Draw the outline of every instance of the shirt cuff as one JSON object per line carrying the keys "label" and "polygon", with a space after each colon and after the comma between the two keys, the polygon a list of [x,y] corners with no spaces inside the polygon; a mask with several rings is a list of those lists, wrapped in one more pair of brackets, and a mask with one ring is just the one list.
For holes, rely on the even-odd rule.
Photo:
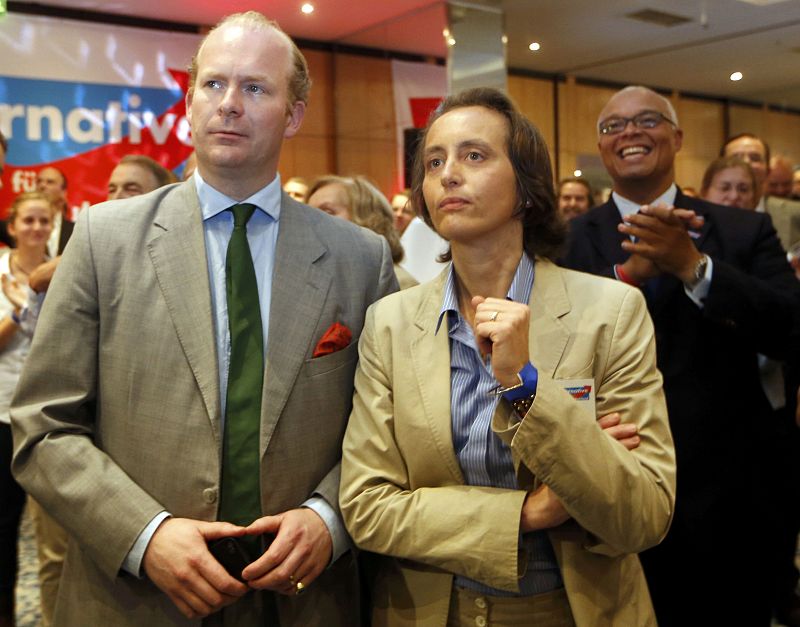
{"label": "shirt cuff", "polygon": [[323,498],[319,496],[313,496],[302,504],[302,507],[306,507],[312,510],[320,516],[325,524],[330,534],[332,542],[332,553],[331,560],[328,566],[332,565],[338,558],[351,548],[351,542],[349,537],[340,518],[330,504]]}
{"label": "shirt cuff", "polygon": [[713,274],[713,262],[710,256],[706,255],[708,261],[703,278],[691,290],[684,285],[684,289],[688,297],[701,309],[704,307],[704,300],[707,298]]}
{"label": "shirt cuff", "polygon": [[168,512],[162,511],[154,517],[142,531],[137,538],[122,564],[122,569],[138,578],[142,579],[141,565],[145,551],[155,532],[163,521],[171,516]]}
{"label": "shirt cuff", "polygon": [[513,389],[507,392],[503,393],[503,397],[510,402],[523,398],[534,396],[536,393],[538,385],[538,371],[529,361],[519,373],[520,378],[522,381],[522,386]]}

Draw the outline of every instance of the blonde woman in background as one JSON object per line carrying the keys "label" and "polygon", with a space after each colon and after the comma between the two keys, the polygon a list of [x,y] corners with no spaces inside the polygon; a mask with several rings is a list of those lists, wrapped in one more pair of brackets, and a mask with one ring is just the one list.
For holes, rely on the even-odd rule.
{"label": "blonde woman in background", "polygon": [[405,270],[398,265],[403,258],[404,252],[394,225],[394,216],[388,201],[378,189],[364,177],[344,177],[329,175],[316,179],[309,189],[307,203],[332,215],[352,222],[382,235],[387,241],[391,250],[394,268],[401,290],[416,285],[417,281]]}

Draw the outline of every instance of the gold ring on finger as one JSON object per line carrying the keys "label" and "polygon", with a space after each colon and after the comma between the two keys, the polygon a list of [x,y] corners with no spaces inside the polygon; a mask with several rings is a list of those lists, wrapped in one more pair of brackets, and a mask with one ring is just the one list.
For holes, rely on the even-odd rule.
{"label": "gold ring on finger", "polygon": [[295,591],[297,596],[299,596],[305,592],[306,588],[304,584],[300,581],[299,581],[295,583]]}

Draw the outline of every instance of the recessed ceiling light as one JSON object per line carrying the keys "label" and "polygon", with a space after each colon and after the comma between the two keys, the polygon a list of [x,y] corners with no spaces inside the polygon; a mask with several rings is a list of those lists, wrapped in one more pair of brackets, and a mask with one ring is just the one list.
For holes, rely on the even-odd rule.
{"label": "recessed ceiling light", "polygon": [[448,37],[447,40],[447,45],[451,47],[455,45],[456,43],[456,42],[455,38],[451,37]]}
{"label": "recessed ceiling light", "polygon": [[532,51],[536,51],[540,50],[541,45],[537,42],[533,42],[529,45],[529,49]]}
{"label": "recessed ceiling light", "polygon": [[508,43],[508,39],[507,35],[502,35],[501,40],[503,44],[507,44]]}
{"label": "recessed ceiling light", "polygon": [[304,3],[301,7],[301,12],[307,15],[308,15],[314,12],[315,8],[313,4],[309,3]]}
{"label": "recessed ceiling light", "polygon": [[582,175],[582,170],[578,169],[575,169],[573,173],[574,177],[581,177]]}
{"label": "recessed ceiling light", "polygon": [[732,73],[730,76],[730,80],[733,81],[738,81],[742,79],[743,78],[743,74],[742,73],[737,71],[737,72]]}

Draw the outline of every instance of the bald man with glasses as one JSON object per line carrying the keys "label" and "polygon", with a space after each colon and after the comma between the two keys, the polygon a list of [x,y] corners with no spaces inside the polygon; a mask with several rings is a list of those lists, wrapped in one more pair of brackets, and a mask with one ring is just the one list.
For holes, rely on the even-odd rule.
{"label": "bald man with glasses", "polygon": [[763,470],[770,451],[760,444],[768,440],[770,406],[760,386],[757,353],[781,358],[788,350],[786,339],[792,333],[800,292],[768,216],[714,205],[684,195],[675,184],[674,160],[684,138],[674,109],[667,99],[644,87],[627,87],[611,97],[598,119],[598,147],[614,185],[610,201],[573,220],[566,266],[626,282],[643,289],[655,327],[658,365],[662,373],[677,458],[677,500],[672,526],[663,544],[640,554],[660,626],[704,624],[767,626],[771,622],[765,557],[760,547],[771,528],[765,522],[774,504],[765,496],[764,483],[772,479]]}

